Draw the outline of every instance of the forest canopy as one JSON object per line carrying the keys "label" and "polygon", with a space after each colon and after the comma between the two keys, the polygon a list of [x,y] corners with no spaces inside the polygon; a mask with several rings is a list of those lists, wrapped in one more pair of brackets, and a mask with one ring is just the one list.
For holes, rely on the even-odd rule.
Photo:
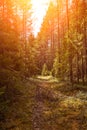
{"label": "forest canopy", "polygon": [[55,77],[64,79],[65,80],[70,80],[71,83],[78,82],[76,83],[83,82],[83,83],[87,82],[87,35],[86,37],[87,31],[87,1],[85,0],[60,0],[50,1],[47,9],[46,14],[43,19],[40,30],[36,37],[34,36],[32,28],[32,1],[26,0],[27,1],[13,0],[15,1],[9,0],[10,1],[5,0],[1,0],[0,5],[0,42],[1,46],[0,47],[0,81],[1,87],[10,85],[10,82],[14,82],[12,80],[18,79],[18,77],[23,78],[29,77],[43,73],[44,66],[47,66],[48,70],[46,70],[47,75],[51,75]]}

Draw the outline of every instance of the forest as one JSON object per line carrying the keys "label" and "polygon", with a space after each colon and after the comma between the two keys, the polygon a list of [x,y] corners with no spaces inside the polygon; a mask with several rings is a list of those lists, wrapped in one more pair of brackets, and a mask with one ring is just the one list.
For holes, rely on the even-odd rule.
{"label": "forest", "polygon": [[[36,36],[34,34],[34,30],[33,21],[38,22],[37,20],[32,18],[33,11],[32,8],[32,0],[0,0],[0,130],[63,130],[87,130],[87,0],[49,0],[48,8],[47,8],[45,16],[43,18],[40,29]],[[36,1],[36,3],[40,1]]]}

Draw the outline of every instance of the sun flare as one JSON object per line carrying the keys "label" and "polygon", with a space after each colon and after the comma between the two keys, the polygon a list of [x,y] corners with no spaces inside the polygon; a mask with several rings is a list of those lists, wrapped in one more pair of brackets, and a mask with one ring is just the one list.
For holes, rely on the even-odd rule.
{"label": "sun flare", "polygon": [[[36,35],[39,30],[41,24],[44,16],[46,13],[47,8],[49,3],[49,0],[32,0],[32,4],[33,8],[32,6],[33,14],[32,18],[33,16],[33,21],[37,20],[35,21],[39,21],[37,23],[35,22],[33,24],[35,32]],[[35,31],[35,29],[36,29],[36,30]]]}
{"label": "sun flare", "polygon": [[42,14],[44,9],[45,6],[46,8],[46,6],[49,2],[49,0],[31,0],[33,7],[39,9],[39,14]]}

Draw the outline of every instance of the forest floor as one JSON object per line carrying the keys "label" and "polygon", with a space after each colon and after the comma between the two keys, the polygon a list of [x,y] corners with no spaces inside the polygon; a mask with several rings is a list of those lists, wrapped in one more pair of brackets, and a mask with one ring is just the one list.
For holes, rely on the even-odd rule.
{"label": "forest floor", "polygon": [[12,104],[10,100],[9,106],[4,115],[6,119],[2,121],[3,117],[1,120],[0,118],[0,130],[87,130],[87,86],[77,85],[72,86],[70,83],[63,81],[58,81],[57,79],[47,76],[49,77],[44,77],[40,76],[36,78],[31,78],[22,84],[22,88],[21,86],[20,89],[12,93],[16,93],[16,98],[13,97],[12,101],[14,101]]}

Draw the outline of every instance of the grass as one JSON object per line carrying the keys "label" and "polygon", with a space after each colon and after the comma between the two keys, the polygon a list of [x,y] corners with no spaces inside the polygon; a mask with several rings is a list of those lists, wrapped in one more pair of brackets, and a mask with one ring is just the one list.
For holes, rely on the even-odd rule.
{"label": "grass", "polygon": [[[86,88],[84,92],[83,90],[84,86],[80,85],[74,85],[72,88],[72,85],[70,83],[61,81],[51,76],[38,76],[35,78],[31,78],[21,83],[14,88],[14,92],[11,88],[9,95],[9,99],[11,99],[11,103],[7,102],[8,106],[8,111],[4,111],[2,114],[3,117],[3,113],[6,121],[1,121],[0,124],[0,130],[1,130],[1,126],[4,129],[10,129],[11,127],[11,130],[19,129],[24,130],[33,130],[33,124],[35,123],[33,119],[33,116],[37,115],[36,116],[37,123],[38,122],[40,122],[40,130],[50,130],[48,129],[55,130],[87,130],[87,93]],[[38,118],[38,113],[40,113],[40,115]],[[3,89],[0,91],[3,92]],[[3,93],[0,94],[3,95]],[[33,110],[35,109],[36,111]],[[12,98],[11,96],[12,94]],[[40,108],[40,112],[39,110]],[[38,120],[39,117],[39,121]]]}
{"label": "grass", "polygon": [[[25,82],[23,82],[18,85],[17,86],[17,87],[11,88],[8,92],[6,98],[7,101],[10,100],[8,101],[10,102],[7,102],[5,101],[4,102],[4,95],[3,94],[3,104],[0,103],[0,104],[4,106],[3,107],[1,111],[0,112],[1,114],[2,112],[2,117],[0,121],[0,130],[3,129],[3,130],[6,129],[12,129],[10,130],[18,129],[25,130],[29,129],[27,130],[32,130],[32,113],[34,102],[34,98],[36,86],[35,85],[28,81]],[[19,85],[19,88],[16,88],[18,87]],[[7,103],[4,103],[5,102],[6,102]]]}
{"label": "grass", "polygon": [[[85,91],[85,92],[80,89],[74,86],[74,88],[70,83],[66,82],[62,82],[60,81],[56,82],[54,81],[53,77],[43,77],[41,76],[37,79],[41,80],[40,85],[41,86],[40,90],[42,95],[44,95],[42,101],[43,105],[45,108],[42,115],[44,122],[41,124],[43,124],[40,129],[41,130],[49,130],[47,129],[56,130],[79,130],[81,127],[81,130],[87,130],[87,96],[87,91]],[[50,82],[53,80],[54,82]],[[41,85],[42,83],[43,85],[43,86]],[[48,87],[43,87],[46,86]],[[45,82],[46,81],[48,82]],[[82,87],[83,89],[83,86]]]}
{"label": "grass", "polygon": [[51,82],[56,82],[60,81],[56,78],[52,76],[44,76],[41,75],[37,76],[37,79],[43,80]]}

